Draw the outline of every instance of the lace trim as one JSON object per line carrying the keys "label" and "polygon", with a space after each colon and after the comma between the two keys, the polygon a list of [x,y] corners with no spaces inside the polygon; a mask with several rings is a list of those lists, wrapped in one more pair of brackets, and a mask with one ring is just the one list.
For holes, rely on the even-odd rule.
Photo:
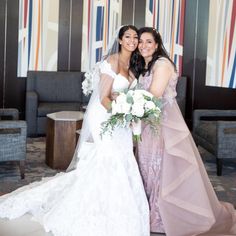
{"label": "lace trim", "polygon": [[111,64],[106,61],[108,60],[105,60],[100,64],[99,69],[100,67],[100,72],[103,74],[107,74],[113,78],[115,79],[117,75],[112,69]]}

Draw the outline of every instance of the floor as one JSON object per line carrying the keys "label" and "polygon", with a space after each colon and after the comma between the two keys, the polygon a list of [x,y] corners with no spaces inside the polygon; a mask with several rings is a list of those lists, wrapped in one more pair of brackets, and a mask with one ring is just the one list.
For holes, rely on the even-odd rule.
{"label": "floor", "polygon": [[[24,216],[14,220],[8,221],[1,219],[0,220],[0,236],[52,236],[52,234],[48,233],[45,232],[43,228],[40,224],[36,222],[31,220],[29,215],[26,215]],[[166,235],[164,234],[155,234],[151,233],[150,236],[157,236]]]}
{"label": "floor", "polygon": [[[2,192],[2,194],[11,192],[20,187],[39,180],[43,177],[53,176],[58,172],[50,168],[45,164],[45,137],[27,139],[27,152],[25,174],[25,179],[23,180],[20,179],[19,170],[16,164],[0,162],[0,196]],[[208,174],[219,200],[224,201],[230,202],[236,207],[236,159],[224,160],[223,172],[222,176],[217,176],[216,171],[215,158],[200,147],[199,150],[207,170]]]}
{"label": "floor", "polygon": [[24,216],[14,220],[8,221],[1,219],[0,220],[0,230],[1,228],[0,235],[3,236],[51,236],[51,234],[49,233],[45,233],[42,226],[38,223],[31,220],[29,215],[26,215]]}
{"label": "floor", "polygon": [[[19,171],[17,167],[13,169],[12,165],[4,164],[0,164],[0,194],[10,192],[19,187],[40,179],[43,177],[55,175],[56,171],[49,168],[45,165],[45,140],[40,139],[27,140],[27,155],[26,172],[26,176],[25,180],[20,180],[19,175]],[[236,187],[235,183],[236,173],[236,163],[234,162],[225,163],[224,170],[224,174],[220,177],[216,176],[215,171],[215,159],[210,157],[204,150],[200,150],[201,155],[204,160],[206,169],[207,169],[210,179],[213,185],[219,199],[221,200],[228,201],[232,203],[236,206]],[[45,232],[40,224],[36,222],[31,220],[29,214],[19,218],[11,221],[0,219],[0,236],[52,236],[52,234]],[[150,236],[162,236],[166,234],[150,234]]]}

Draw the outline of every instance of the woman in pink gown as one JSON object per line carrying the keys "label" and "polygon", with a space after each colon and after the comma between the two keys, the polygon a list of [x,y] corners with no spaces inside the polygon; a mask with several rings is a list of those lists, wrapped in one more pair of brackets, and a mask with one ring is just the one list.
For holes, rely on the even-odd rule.
{"label": "woman in pink gown", "polygon": [[139,44],[138,48],[141,55],[139,66],[139,70],[141,74],[139,81],[143,88],[150,91],[155,97],[162,97],[163,101],[162,116],[158,134],[152,131],[149,125],[142,124],[142,141],[138,143],[137,149],[139,166],[150,207],[150,224],[152,232],[165,232],[167,236],[218,235],[236,235],[236,212],[234,208],[231,204],[223,202],[219,202],[204,167],[201,157],[183,118],[176,101],[176,91],[177,75],[175,65],[169,58],[164,48],[160,34],[155,29],[148,27],[144,27],[139,30]]}

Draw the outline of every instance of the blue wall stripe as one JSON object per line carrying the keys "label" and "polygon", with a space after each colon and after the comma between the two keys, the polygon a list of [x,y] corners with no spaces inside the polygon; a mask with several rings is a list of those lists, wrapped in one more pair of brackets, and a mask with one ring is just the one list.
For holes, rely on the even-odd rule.
{"label": "blue wall stripe", "polygon": [[150,0],[149,3],[149,9],[152,14],[153,12],[153,0]]}
{"label": "blue wall stripe", "polygon": [[230,79],[229,88],[234,88],[236,88],[236,85],[235,86],[235,87],[234,86],[234,82],[236,84],[235,81],[236,83],[235,79],[236,81],[236,73],[235,75],[236,69],[236,55],[234,58],[234,62],[232,72]]}

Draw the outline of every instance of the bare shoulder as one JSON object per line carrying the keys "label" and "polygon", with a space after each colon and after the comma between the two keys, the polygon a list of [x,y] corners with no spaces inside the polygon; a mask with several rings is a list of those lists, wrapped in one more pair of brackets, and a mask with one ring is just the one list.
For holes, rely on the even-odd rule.
{"label": "bare shoulder", "polygon": [[109,55],[107,59],[107,61],[111,64],[117,63],[119,56],[116,52],[115,54]]}
{"label": "bare shoulder", "polygon": [[119,59],[118,54],[112,54],[114,55],[110,55],[106,60],[111,66],[112,70],[116,72],[118,71],[118,57]]}
{"label": "bare shoulder", "polygon": [[168,58],[164,57],[161,57],[157,60],[156,61],[153,67],[153,72],[155,72],[157,70],[161,70],[174,72],[175,70],[174,66],[170,61]]}
{"label": "bare shoulder", "polygon": [[175,69],[173,65],[167,58],[161,57],[155,63],[152,69],[153,79],[155,81],[160,81],[158,82],[159,84],[161,80],[164,84],[168,83],[168,82],[173,76],[175,72]]}

